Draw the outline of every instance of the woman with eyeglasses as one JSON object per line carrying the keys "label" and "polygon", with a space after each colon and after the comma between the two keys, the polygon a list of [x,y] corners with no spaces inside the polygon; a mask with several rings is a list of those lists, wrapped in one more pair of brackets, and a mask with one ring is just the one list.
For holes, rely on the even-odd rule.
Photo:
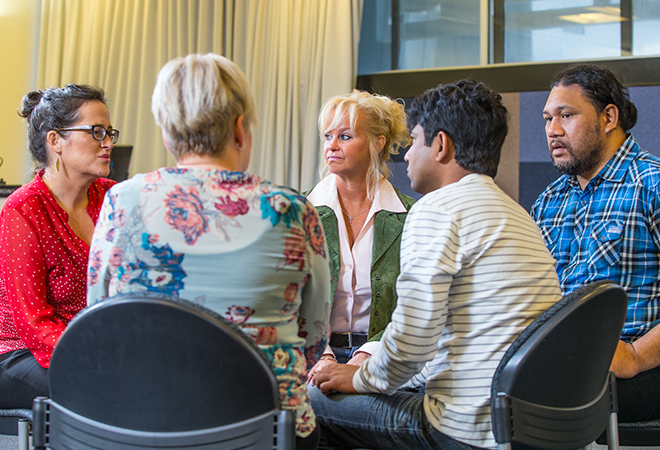
{"label": "woman with eyeglasses", "polygon": [[23,99],[19,114],[28,121],[29,150],[36,166],[35,178],[8,197],[0,215],[0,408],[31,408],[33,398],[39,395],[48,395],[47,372],[52,352],[67,324],[86,304],[86,280],[89,246],[105,193],[115,182],[105,178],[110,172],[110,154],[120,132],[112,128],[104,92],[96,87],[71,84],[62,87],[30,92]]}

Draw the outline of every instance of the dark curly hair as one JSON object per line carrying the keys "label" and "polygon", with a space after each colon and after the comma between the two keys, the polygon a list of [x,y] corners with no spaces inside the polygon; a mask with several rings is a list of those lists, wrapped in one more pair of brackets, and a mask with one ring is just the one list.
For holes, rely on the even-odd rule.
{"label": "dark curly hair", "polygon": [[68,84],[61,88],[53,87],[43,90],[31,91],[23,97],[21,107],[17,114],[28,120],[28,132],[29,148],[38,170],[47,166],[48,162],[48,154],[46,150],[46,137],[49,131],[72,126],[80,119],[79,109],[85,102],[97,100],[106,105],[105,92],[100,88],[86,85]]}
{"label": "dark curly hair", "polygon": [[500,159],[501,149],[508,131],[507,116],[507,109],[502,103],[502,97],[482,83],[472,80],[462,80],[450,84],[440,85],[425,92],[414,100],[408,112],[408,127],[411,131],[418,124],[424,129],[425,145],[430,146],[435,136],[442,130],[452,139],[455,149],[455,160],[463,168],[470,171],[495,177]]}
{"label": "dark curly hair", "polygon": [[634,104],[630,99],[628,88],[624,87],[622,78],[605,67],[592,64],[580,64],[569,66],[556,74],[550,88],[560,85],[567,86],[576,84],[580,86],[584,94],[598,111],[603,111],[607,105],[612,104],[619,109],[619,123],[624,131],[627,132],[634,127],[637,121],[637,110]]}

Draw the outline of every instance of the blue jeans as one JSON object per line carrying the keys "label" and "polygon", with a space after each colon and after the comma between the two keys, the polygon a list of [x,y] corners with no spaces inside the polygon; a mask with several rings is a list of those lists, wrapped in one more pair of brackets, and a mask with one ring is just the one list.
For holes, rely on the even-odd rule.
{"label": "blue jeans", "polygon": [[424,394],[399,390],[392,395],[376,394],[349,395],[341,394],[323,395],[318,388],[310,386],[308,391],[317,419],[317,423],[321,426],[322,446],[345,449],[363,448],[384,450],[393,449],[463,450],[475,448],[444,435],[429,424],[426,418],[423,407]]}
{"label": "blue jeans", "polygon": [[359,347],[357,346],[348,348],[336,347],[331,347],[332,350],[336,358],[338,363],[342,364],[346,364],[353,356],[355,352]]}

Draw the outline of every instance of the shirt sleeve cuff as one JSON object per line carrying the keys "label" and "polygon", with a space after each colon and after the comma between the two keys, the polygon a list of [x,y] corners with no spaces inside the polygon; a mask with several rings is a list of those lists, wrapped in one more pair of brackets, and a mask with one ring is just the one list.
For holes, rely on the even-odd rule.
{"label": "shirt sleeve cuff", "polygon": [[355,351],[354,354],[361,353],[366,353],[370,355],[373,355],[377,349],[380,344],[380,341],[372,341],[366,343]]}

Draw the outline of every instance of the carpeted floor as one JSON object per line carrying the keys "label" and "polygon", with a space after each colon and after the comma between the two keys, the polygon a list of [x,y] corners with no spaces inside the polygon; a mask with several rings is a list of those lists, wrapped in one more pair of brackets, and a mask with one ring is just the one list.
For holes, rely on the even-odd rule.
{"label": "carpeted floor", "polygon": [[15,436],[8,436],[0,435],[0,450],[17,450],[18,448],[18,438]]}

